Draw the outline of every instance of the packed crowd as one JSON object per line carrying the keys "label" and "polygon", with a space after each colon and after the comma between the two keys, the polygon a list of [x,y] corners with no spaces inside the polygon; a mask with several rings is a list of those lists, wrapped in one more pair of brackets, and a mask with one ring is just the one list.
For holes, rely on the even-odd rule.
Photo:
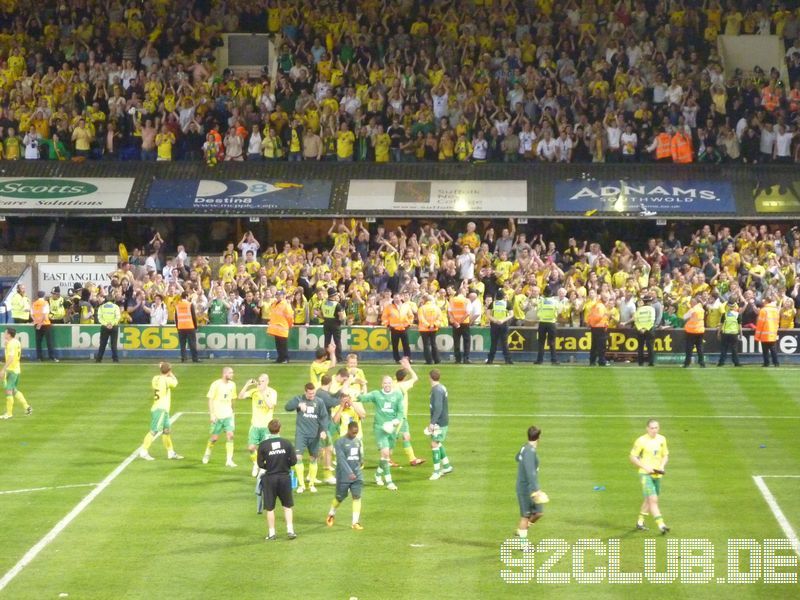
{"label": "packed crowd", "polygon": [[[116,158],[149,160],[204,159],[210,165],[239,160],[494,161],[553,161],[788,162],[800,160],[797,119],[800,111],[800,9],[792,2],[650,0],[479,0],[389,1],[231,0],[224,2],[177,0],[128,1],[70,0],[44,5],[8,0],[0,8],[0,148],[4,159]],[[724,74],[715,44],[719,34],[774,34],[785,41],[789,83],[781,81],[777,70]],[[236,74],[215,64],[214,53],[225,32],[264,32],[276,35],[277,73]]]}
{"label": "packed crowd", "polygon": [[765,226],[743,226],[737,233],[724,226],[715,231],[706,225],[682,241],[671,230],[664,239],[651,238],[643,248],[633,248],[622,240],[605,249],[595,242],[569,238],[566,245],[518,231],[513,219],[499,229],[489,226],[481,233],[471,221],[462,232],[450,234],[433,223],[422,224],[417,231],[387,230],[379,226],[370,231],[360,222],[332,221],[327,244],[306,248],[299,238],[263,246],[249,231],[236,243],[230,242],[218,258],[188,255],[180,244],[171,253],[158,233],[145,248],[135,250],[120,265],[107,288],[89,285],[71,291],[70,319],[91,324],[96,308],[108,295],[121,305],[125,322],[161,325],[175,321],[175,306],[184,290],[190,294],[200,324],[266,324],[278,291],[284,291],[292,306],[295,325],[322,324],[322,308],[331,290],[337,291],[349,325],[380,326],[384,307],[398,295],[415,316],[423,298],[429,295],[443,311],[441,327],[447,326],[447,307],[451,298],[460,294],[469,300],[470,322],[486,326],[493,300],[505,298],[517,325],[537,325],[540,297],[556,298],[560,326],[585,326],[588,312],[599,297],[608,298],[611,327],[630,327],[639,298],[652,298],[658,327],[682,327],[684,315],[696,298],[706,307],[706,327],[718,327],[728,301],[741,303],[743,328],[753,327],[765,296],[778,300],[781,329],[796,326],[800,301],[800,228],[783,231]]}

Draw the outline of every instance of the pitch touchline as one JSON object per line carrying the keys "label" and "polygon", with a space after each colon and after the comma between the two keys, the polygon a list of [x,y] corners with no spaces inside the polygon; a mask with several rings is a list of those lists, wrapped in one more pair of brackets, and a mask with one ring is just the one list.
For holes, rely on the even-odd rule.
{"label": "pitch touchline", "polygon": [[774,496],[764,481],[764,476],[753,476],[753,480],[764,498],[766,502],[791,545],[795,553],[800,557],[800,542],[796,533],[783,512]]}
{"label": "pitch touchline", "polygon": [[[504,413],[500,414],[490,413],[450,413],[449,417],[464,418],[574,418],[578,419],[583,418],[591,419],[596,418],[632,418],[636,419],[649,418],[654,414],[637,414],[633,415],[627,414],[540,414],[533,412],[529,413]],[[732,419],[787,420],[800,420],[800,415],[790,416],[746,415],[667,415],[662,418],[679,419]],[[208,411],[185,411],[179,414],[188,415],[208,415]],[[430,413],[408,413],[413,417],[428,417]],[[239,412],[240,415],[249,415],[249,412]],[[279,414],[293,414],[280,411],[275,412]]]}
{"label": "pitch touchline", "polygon": [[4,495],[25,493],[41,491],[45,491],[63,489],[87,487],[92,487],[100,485],[96,483],[85,483],[83,484],[75,484],[58,486],[42,487],[0,491],[0,495]]}
{"label": "pitch touchline", "polygon": [[[76,518],[138,457],[139,450],[138,448],[130,455],[107,476],[79,503],[24,555],[0,580],[0,592],[27,566]],[[177,413],[171,420],[173,424],[181,417],[183,413]],[[160,431],[155,437],[159,437]]]}

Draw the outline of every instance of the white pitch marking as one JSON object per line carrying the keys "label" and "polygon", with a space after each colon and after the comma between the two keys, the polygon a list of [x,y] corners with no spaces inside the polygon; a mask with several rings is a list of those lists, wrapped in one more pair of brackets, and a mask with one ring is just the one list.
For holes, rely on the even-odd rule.
{"label": "white pitch marking", "polygon": [[4,495],[26,493],[33,492],[54,490],[74,488],[89,487],[97,486],[100,484],[94,483],[85,483],[83,484],[75,484],[58,486],[42,487],[0,491],[0,495]]}
{"label": "white pitch marking", "polygon": [[[653,415],[609,414],[540,414],[534,411],[527,413],[499,413],[495,414],[491,413],[450,413],[450,417],[471,418],[574,418],[578,419],[611,418],[617,419],[626,418],[648,418]],[[800,420],[800,415],[794,416],[737,415],[670,415],[663,418],[678,419],[772,419]],[[430,415],[427,413],[410,413],[410,416],[420,417]]]}
{"label": "white pitch marking", "polygon": [[796,533],[781,509],[777,501],[764,481],[762,476],[752,476],[755,483],[790,543],[794,552],[800,557],[800,541]]}
{"label": "white pitch marking", "polygon": [[[82,500],[42,538],[33,546],[25,554],[0,580],[0,592],[51,543],[55,540],[57,536],[95,500],[139,455],[139,447],[107,476]],[[181,417],[183,413],[176,413],[170,422],[174,423]],[[159,437],[160,431],[155,437]]]}

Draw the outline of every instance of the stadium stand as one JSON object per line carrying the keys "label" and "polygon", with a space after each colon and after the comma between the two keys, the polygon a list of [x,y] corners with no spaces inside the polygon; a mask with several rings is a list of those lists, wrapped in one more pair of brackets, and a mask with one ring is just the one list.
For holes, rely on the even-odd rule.
{"label": "stadium stand", "polygon": [[[463,231],[447,231],[427,222],[414,231],[376,227],[369,231],[363,222],[333,220],[326,243],[311,245],[296,237],[281,244],[263,245],[249,232],[220,250],[219,257],[190,256],[182,244],[175,245],[157,234],[145,245],[132,249],[128,260],[120,263],[107,288],[89,284],[69,291],[72,304],[67,319],[80,323],[82,302],[97,307],[108,295],[123,307],[126,322],[162,324],[161,304],[166,307],[166,322],[174,323],[174,307],[182,291],[190,291],[201,324],[240,324],[245,315],[244,297],[251,291],[253,296],[249,314],[257,313],[252,324],[266,322],[277,290],[285,290],[295,310],[295,322],[299,325],[321,323],[321,305],[331,287],[343,294],[349,325],[378,325],[383,306],[398,292],[416,309],[423,294],[431,294],[442,308],[459,292],[485,306],[497,295],[506,296],[518,325],[534,325],[538,322],[536,298],[542,293],[558,298],[558,324],[575,327],[584,326],[587,311],[602,291],[610,293],[612,327],[628,326],[638,299],[645,295],[655,298],[658,327],[681,327],[691,299],[699,296],[706,309],[706,326],[717,327],[727,302],[736,301],[743,305],[743,328],[754,327],[761,300],[769,294],[779,299],[781,329],[794,328],[800,303],[800,283],[796,268],[800,255],[800,230],[796,226],[786,231],[766,226],[721,227],[714,231],[706,224],[683,240],[671,232],[663,239],[652,238],[637,249],[618,239],[608,247],[571,238],[563,247],[539,234],[529,236],[517,229],[513,219],[479,231],[474,223],[468,223]],[[486,325],[486,310],[479,321]]]}
{"label": "stadium stand", "polygon": [[[754,1],[660,2],[461,0],[426,2],[361,0],[350,2],[190,2],[186,0],[133,3],[75,0],[41,5],[8,0],[0,11],[0,131],[4,159],[204,160],[209,164],[245,160],[437,161],[690,162],[789,162],[798,160],[797,120],[800,103],[800,20],[796,1],[766,4]],[[719,35],[776,35],[785,42],[787,82],[777,69],[725,73],[715,43]],[[277,72],[239,73],[217,68],[213,54],[224,32],[268,32],[275,35]]]}

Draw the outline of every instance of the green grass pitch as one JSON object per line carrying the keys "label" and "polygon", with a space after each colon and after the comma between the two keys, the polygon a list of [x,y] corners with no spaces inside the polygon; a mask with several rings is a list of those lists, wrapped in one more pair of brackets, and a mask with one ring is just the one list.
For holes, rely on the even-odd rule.
{"label": "green grass pitch", "polygon": [[[501,576],[503,568],[522,574],[523,567],[502,564],[500,547],[516,528],[515,457],[530,423],[542,427],[540,480],[551,499],[544,518],[532,528],[532,541],[598,539],[605,548],[619,540],[622,572],[642,572],[645,541],[654,539],[662,571],[667,541],[653,531],[633,532],[641,497],[635,471],[626,458],[634,439],[644,432],[646,416],[658,417],[672,453],[660,503],[673,539],[707,539],[715,546],[714,579],[727,574],[725,546],[729,538],[786,538],[752,476],[800,476],[798,369],[702,369],[613,367],[444,366],[442,380],[449,390],[451,421],[447,446],[455,471],[438,482],[430,482],[430,450],[422,433],[426,421],[429,388],[425,366],[417,366],[421,380],[411,393],[411,423],[416,452],[427,464],[394,470],[397,494],[375,486],[372,480],[376,454],[370,430],[364,435],[368,467],[362,514],[363,532],[349,529],[351,501],[343,503],[333,529],[323,523],[334,490],[329,485],[295,498],[296,541],[286,541],[280,510],[277,542],[266,543],[264,518],[257,515],[246,445],[249,406],[238,406],[235,470],[224,468],[224,444],[219,444],[209,465],[200,462],[207,438],[206,391],[224,363],[175,367],[180,384],[173,394],[173,415],[182,412],[172,431],[176,449],[187,458],[168,462],[159,439],[153,446],[154,463],[135,459],[0,591],[0,598],[118,599],[123,598],[430,598],[631,597],[639,592],[674,598],[715,598],[732,591],[742,598],[799,598],[797,584],[704,585],[676,584],[542,583],[539,571],[552,552],[514,553],[536,573],[528,584],[507,584]],[[0,422],[0,577],[9,570],[139,446],[149,424],[149,381],[156,372],[155,364],[104,365],[65,363],[54,365],[23,364],[21,388],[35,409],[28,418],[16,406],[14,419]],[[800,477],[763,479],[789,525],[800,528]],[[282,405],[306,383],[307,363],[267,368]],[[395,366],[365,365],[371,389]],[[242,383],[265,369],[256,364],[235,366],[237,382]],[[571,550],[550,569],[555,573],[571,573],[575,552]],[[587,553],[587,571],[609,563],[607,558]],[[293,437],[294,416],[280,412],[286,437]],[[798,573],[797,565],[777,570]],[[400,449],[395,460],[406,465]],[[9,493],[32,488],[58,488]]]}

